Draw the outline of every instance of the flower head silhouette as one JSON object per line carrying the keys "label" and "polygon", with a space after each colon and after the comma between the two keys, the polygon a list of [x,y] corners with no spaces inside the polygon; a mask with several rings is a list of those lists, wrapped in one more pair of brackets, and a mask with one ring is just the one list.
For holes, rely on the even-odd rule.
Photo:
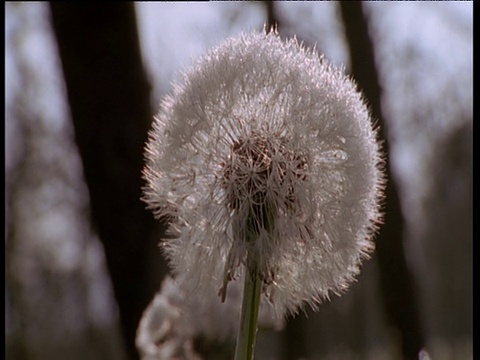
{"label": "flower head silhouette", "polygon": [[367,108],[354,83],[339,70],[315,53],[300,46],[296,40],[282,41],[274,32],[245,34],[229,39],[203,56],[174,88],[173,93],[164,100],[154,122],[146,150],[146,158],[144,199],[157,217],[170,219],[174,238],[163,241],[163,248],[178,280],[188,289],[201,292],[212,288],[204,284],[217,284],[221,300],[225,299],[228,283],[237,279],[253,259],[263,284],[261,290],[279,316],[292,312],[307,303],[314,307],[331,293],[341,293],[353,281],[361,262],[374,248],[372,238],[381,219],[380,205],[384,183],[381,149]]}

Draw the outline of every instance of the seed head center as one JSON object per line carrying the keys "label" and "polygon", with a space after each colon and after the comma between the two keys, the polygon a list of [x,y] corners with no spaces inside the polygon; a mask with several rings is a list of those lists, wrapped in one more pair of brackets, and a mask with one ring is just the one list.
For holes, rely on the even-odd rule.
{"label": "seed head center", "polygon": [[261,134],[254,131],[247,137],[241,137],[233,142],[228,159],[221,164],[220,179],[220,186],[227,192],[227,206],[237,211],[246,205],[251,208],[257,206],[263,207],[280,206],[288,208],[295,207],[296,197],[296,189],[300,183],[307,181],[308,162],[305,153],[295,148],[291,140],[284,136],[274,136],[270,134]]}

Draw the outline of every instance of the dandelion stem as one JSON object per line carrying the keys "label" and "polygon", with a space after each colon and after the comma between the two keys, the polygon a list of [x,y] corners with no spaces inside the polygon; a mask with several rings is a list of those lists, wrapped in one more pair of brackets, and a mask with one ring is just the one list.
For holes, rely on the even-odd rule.
{"label": "dandelion stem", "polygon": [[[238,332],[235,355],[235,360],[252,360],[254,355],[254,351],[257,329],[257,323],[261,291],[261,281],[258,270],[256,265],[253,265],[253,268],[246,268],[245,273],[244,290],[241,315],[239,332]],[[252,255],[249,251],[248,260],[249,260]],[[256,262],[247,261],[247,265]]]}

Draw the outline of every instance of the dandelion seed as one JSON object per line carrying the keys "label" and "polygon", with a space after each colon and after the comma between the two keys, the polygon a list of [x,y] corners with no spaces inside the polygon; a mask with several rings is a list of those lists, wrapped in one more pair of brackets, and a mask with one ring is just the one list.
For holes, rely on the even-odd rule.
{"label": "dandelion seed", "polygon": [[144,199],[157,217],[171,219],[171,228],[178,236],[161,243],[177,279],[187,289],[200,293],[210,291],[212,283],[219,290],[220,300],[225,300],[229,283],[238,279],[245,269],[255,266],[262,282],[263,303],[269,302],[279,317],[296,311],[307,303],[315,307],[332,293],[342,293],[358,274],[361,261],[371,253],[374,247],[372,238],[380,221],[380,203],[384,186],[381,151],[367,107],[352,81],[322,58],[301,46],[294,40],[284,42],[274,33],[264,34],[252,33],[229,39],[202,57],[164,101],[154,123],[146,149],[145,188]]}

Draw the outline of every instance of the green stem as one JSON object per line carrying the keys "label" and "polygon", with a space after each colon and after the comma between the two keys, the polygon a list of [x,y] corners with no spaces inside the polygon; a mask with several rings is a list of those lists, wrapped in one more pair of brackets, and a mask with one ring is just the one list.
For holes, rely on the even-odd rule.
{"label": "green stem", "polygon": [[[254,351],[257,329],[257,323],[261,291],[261,281],[256,264],[252,270],[246,267],[245,272],[244,290],[241,315],[239,332],[238,332],[235,355],[235,360],[252,360],[254,355]],[[254,263],[249,261],[251,256],[249,252],[247,264]]]}

